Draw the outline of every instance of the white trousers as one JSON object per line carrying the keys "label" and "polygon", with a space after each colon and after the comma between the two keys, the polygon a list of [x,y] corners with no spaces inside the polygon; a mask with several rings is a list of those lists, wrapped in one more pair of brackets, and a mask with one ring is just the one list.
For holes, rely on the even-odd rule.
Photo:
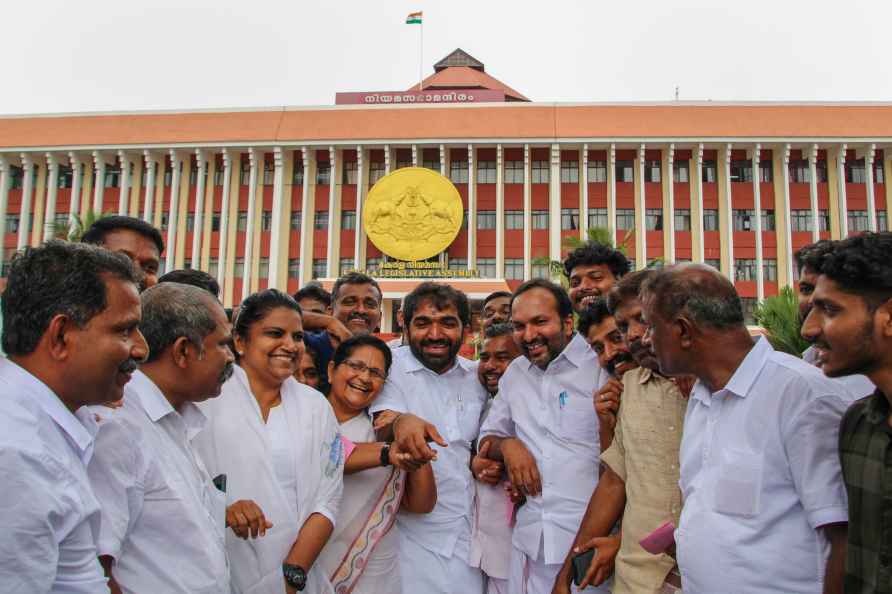
{"label": "white trousers", "polygon": [[487,576],[486,579],[487,586],[486,590],[486,594],[509,594],[509,580],[494,578]]}
{"label": "white trousers", "polygon": [[445,557],[424,548],[405,536],[401,539],[401,556],[402,590],[403,594],[484,594],[484,576],[480,569],[471,567],[467,561],[458,556]]}
{"label": "white trousers", "polygon": [[[555,580],[563,564],[546,564],[543,546],[540,542],[540,548],[537,560],[531,558],[515,547],[512,547],[511,568],[508,590],[509,594],[551,594]],[[590,586],[582,590],[578,590],[575,585],[571,585],[571,593],[583,592],[587,594],[609,594],[612,578],[597,587]]]}

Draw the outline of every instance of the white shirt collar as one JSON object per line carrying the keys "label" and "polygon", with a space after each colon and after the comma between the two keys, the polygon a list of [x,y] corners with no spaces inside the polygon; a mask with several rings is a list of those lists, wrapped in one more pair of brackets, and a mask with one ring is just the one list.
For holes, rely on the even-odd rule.
{"label": "white shirt collar", "polygon": [[[745,357],[724,387],[716,392],[716,394],[728,392],[742,398],[747,396],[769,357],[774,351],[773,347],[765,337],[760,337]],[[705,405],[709,406],[712,393],[699,379],[691,393],[691,398],[701,401]]]}
{"label": "white shirt collar", "polygon": [[152,422],[156,423],[172,413],[179,415],[185,424],[188,438],[191,439],[205,427],[207,419],[203,412],[192,402],[185,402],[181,412],[176,411],[158,387],[146,374],[138,370],[133,375],[128,387],[138,396],[139,404]]}
{"label": "white shirt collar", "polygon": [[[404,354],[406,364],[406,372],[411,373],[419,371],[426,370],[432,373],[436,373],[428,368],[417,358],[413,352],[409,351]],[[437,375],[445,375],[451,373],[455,370],[459,369],[463,372],[474,371],[474,362],[457,355],[454,364],[448,370],[443,373]]]}
{"label": "white shirt collar", "polygon": [[[593,351],[589,345],[575,330],[570,341],[556,358],[550,361],[546,370],[560,361],[565,360],[573,366],[578,368],[586,364],[588,358]],[[530,370],[537,366],[531,361],[525,357],[527,364],[527,369]]]}

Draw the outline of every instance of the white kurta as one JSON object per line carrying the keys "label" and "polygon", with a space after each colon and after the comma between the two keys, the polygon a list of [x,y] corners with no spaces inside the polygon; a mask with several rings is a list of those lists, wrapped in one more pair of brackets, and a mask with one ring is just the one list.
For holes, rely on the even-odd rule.
{"label": "white kurta", "polygon": [[[197,444],[212,475],[227,474],[227,505],[243,499],[256,501],[273,526],[264,537],[244,540],[237,537],[230,530],[227,534],[227,547],[230,557],[233,593],[238,594],[284,594],[285,588],[281,565],[297,538],[300,529],[311,514],[319,512],[335,524],[343,483],[343,449],[336,420],[329,404],[317,391],[289,378],[281,385],[282,409],[292,430],[297,498],[282,488],[275,472],[269,435],[244,371],[236,366],[234,376],[224,385],[222,395],[201,405],[209,420],[209,428],[198,437]],[[306,594],[331,594],[332,589],[327,577],[317,563],[308,573]]]}

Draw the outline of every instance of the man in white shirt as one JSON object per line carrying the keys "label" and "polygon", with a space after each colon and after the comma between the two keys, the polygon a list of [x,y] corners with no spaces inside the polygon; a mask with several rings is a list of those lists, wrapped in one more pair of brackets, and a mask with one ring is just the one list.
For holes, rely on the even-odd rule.
{"label": "man in white shirt", "polygon": [[10,359],[0,359],[0,481],[5,486],[0,493],[0,587],[4,592],[85,594],[106,593],[109,589],[96,556],[100,509],[88,480],[86,466],[92,455],[96,423],[86,406],[120,398],[138,362],[147,355],[147,345],[139,331],[140,305],[134,270],[128,258],[94,246],[51,241],[38,248],[29,248],[13,260],[1,306],[5,322],[1,341]]}
{"label": "man in white shirt", "polygon": [[571,300],[561,287],[543,279],[534,279],[523,284],[514,292],[511,315],[514,337],[523,355],[514,360],[500,380],[499,393],[481,430],[481,449],[489,448],[489,457],[503,462],[513,485],[527,495],[527,502],[518,512],[512,540],[513,547],[509,591],[532,594],[548,593],[572,544],[590,497],[597,484],[600,452],[597,420],[591,395],[607,380],[595,354],[583,337],[574,332]]}
{"label": "man in white shirt", "polygon": [[839,422],[851,398],[842,385],[824,377],[820,370],[795,357],[775,351],[764,337],[754,343],[745,326],[740,300],[729,280],[709,266],[685,263],[658,271],[643,285],[642,296],[649,337],[664,375],[691,374],[698,378],[689,399],[680,453],[680,485],[685,502],[675,537],[683,590],[687,594],[782,592],[786,594],[841,593],[848,514],[837,448]]}
{"label": "man in white shirt", "polygon": [[[481,414],[488,395],[477,379],[476,364],[457,356],[465,329],[470,321],[470,309],[466,295],[447,285],[425,281],[404,298],[403,307],[409,351],[395,358],[387,383],[371,407],[371,413],[379,413],[378,426],[384,418],[388,420],[382,431],[383,439],[392,434],[402,449],[418,460],[431,460],[437,486],[437,504],[430,514],[398,513],[397,521],[401,539],[401,559],[403,591],[430,594],[482,594],[484,577],[479,569],[470,565],[471,528],[473,517],[474,480],[470,470],[471,442],[478,436]],[[427,446],[425,439],[435,440],[437,446]]]}
{"label": "man in white shirt", "polygon": [[[206,419],[195,403],[220,395],[223,382],[231,375],[234,357],[230,349],[231,333],[223,308],[213,296],[203,289],[177,283],[162,283],[142,293],[143,318],[140,327],[151,352],[126,390],[123,406],[102,421],[88,472],[103,513],[98,549],[107,574],[122,592],[208,593],[230,592],[229,575],[225,546],[225,495],[213,483],[191,441],[202,430]],[[240,514],[254,519],[254,536],[265,531],[267,524],[255,506],[238,504]],[[248,517],[244,517],[237,527],[243,531]]]}

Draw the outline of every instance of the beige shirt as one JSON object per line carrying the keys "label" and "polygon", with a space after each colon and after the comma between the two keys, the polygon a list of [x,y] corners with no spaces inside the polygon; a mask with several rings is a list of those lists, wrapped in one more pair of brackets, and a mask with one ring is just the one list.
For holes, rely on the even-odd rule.
{"label": "beige shirt", "polygon": [[623,378],[624,389],[613,442],[601,458],[625,483],[627,497],[622,524],[622,543],[616,559],[613,594],[658,594],[667,574],[676,563],[666,554],[655,556],[645,551],[639,544],[640,540],[668,521],[678,525],[681,508],[681,493],[679,487],[679,452],[687,401],[673,382],[643,367],[627,372]]}

